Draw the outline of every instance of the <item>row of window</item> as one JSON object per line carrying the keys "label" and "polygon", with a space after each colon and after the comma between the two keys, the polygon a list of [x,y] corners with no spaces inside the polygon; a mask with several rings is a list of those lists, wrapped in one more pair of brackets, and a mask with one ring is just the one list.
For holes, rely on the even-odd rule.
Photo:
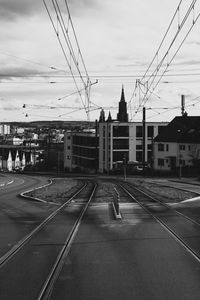
{"label": "row of window", "polygon": [[[158,158],[158,166],[164,166],[165,164],[165,160],[167,164],[168,162],[169,164],[169,160],[167,159]],[[185,160],[179,159],[179,166],[182,165],[180,166],[185,166]]]}
{"label": "row of window", "polygon": [[[169,149],[169,144],[167,144],[159,143],[158,146],[158,151],[167,151],[168,153]],[[182,151],[184,151],[188,149],[189,152],[191,149],[191,145],[187,145],[187,148],[186,145],[184,145],[180,144],[179,146],[179,150]]]}
{"label": "row of window", "polygon": [[75,155],[87,157],[94,158],[98,156],[98,149],[92,148],[87,148],[75,146],[73,146],[73,154]]}
{"label": "row of window", "polygon": [[92,159],[88,159],[86,158],[73,156],[72,163],[79,166],[87,168],[94,168],[97,161],[97,160],[94,159],[90,160]]}
{"label": "row of window", "polygon": [[[154,126],[147,126],[147,137],[151,138],[155,137],[154,130]],[[143,137],[143,126],[136,126],[136,137]],[[165,126],[158,126],[158,134],[162,134],[162,133],[165,128]]]}
{"label": "row of window", "polygon": [[[122,126],[118,125],[120,126],[113,126],[113,137],[129,137],[129,126]],[[154,126],[147,126],[147,137],[151,138],[155,137],[154,130]],[[141,138],[143,137],[143,126],[136,126],[136,137]],[[165,128],[165,126],[158,126],[158,134],[161,134]],[[103,135],[105,138],[105,126],[103,129]]]}
{"label": "row of window", "polygon": [[[129,161],[129,152],[127,151],[113,151],[113,162],[120,161],[125,161],[123,160]],[[136,151],[136,161],[141,162],[142,162],[142,160],[143,152],[141,151]],[[152,160],[152,151],[148,151],[147,154],[147,161],[150,163]]]}
{"label": "row of window", "polygon": [[96,137],[90,136],[84,136],[74,135],[73,138],[73,144],[78,145],[92,147],[96,146],[98,141]]}

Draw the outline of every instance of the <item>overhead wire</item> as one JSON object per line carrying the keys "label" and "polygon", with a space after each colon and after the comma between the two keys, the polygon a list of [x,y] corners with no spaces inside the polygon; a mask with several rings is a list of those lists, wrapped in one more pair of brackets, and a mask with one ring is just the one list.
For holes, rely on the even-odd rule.
{"label": "overhead wire", "polygon": [[60,38],[57,31],[54,23],[49,10],[46,4],[45,0],[43,0],[43,2],[47,11],[48,14],[53,27],[55,32],[61,48],[63,53],[68,66],[72,77],[77,90],[81,100],[84,108],[85,108],[85,105],[81,94],[77,83],[76,78],[75,78],[71,68],[71,65],[66,54],[65,50],[63,46]]}
{"label": "overhead wire", "polygon": [[[148,100],[153,92],[160,82],[163,76],[167,76],[166,75],[167,70],[177,54],[193,27],[199,17],[199,14],[194,21],[194,18],[193,21],[192,25],[179,46],[170,60],[171,61],[167,61],[167,64],[164,70],[161,75],[159,75],[158,74],[158,72],[162,66],[167,56],[168,59],[169,53],[173,45],[185,23],[191,13],[192,10],[194,10],[194,6],[197,0],[193,0],[188,9],[181,22],[181,24],[179,19],[179,21],[178,28],[167,50],[155,69],[149,77],[147,81],[148,87],[148,89],[146,89],[146,92],[139,106],[144,105]],[[180,6],[182,1],[180,1],[178,6],[171,21],[158,49],[152,60],[150,64],[150,66],[152,65],[156,57],[158,57],[158,53],[163,43],[163,41],[167,34],[174,20],[178,12],[179,14]],[[161,76],[160,77],[157,82],[151,90],[151,87],[158,76]],[[142,78],[143,80],[150,68],[149,66],[148,68],[144,75]],[[148,94],[149,91],[149,96]]]}
{"label": "overhead wire", "polygon": [[[148,80],[148,83],[150,79],[153,78],[149,86],[150,89],[156,77],[166,58],[169,54],[169,52],[171,49],[173,45],[185,23],[190,14],[193,7],[197,0],[193,0],[182,21],[181,24],[178,25],[178,28],[169,46],[164,55],[153,72],[152,73]],[[172,60],[169,62],[167,62],[167,65],[164,72],[162,73],[165,73],[172,61]],[[147,90],[146,94],[146,96],[148,92]],[[180,10],[180,5],[179,8]]]}
{"label": "overhead wire", "polygon": [[[52,0],[53,7],[56,15],[57,23],[57,27],[59,23],[64,39],[69,51],[70,57],[68,58],[59,34],[58,29],[57,29],[47,5],[45,1],[46,0],[43,0],[46,9],[52,24],[55,32],[63,53],[72,77],[76,87],[78,93],[80,97],[84,108],[89,119],[89,113],[88,115],[89,110],[90,100],[90,89],[92,84],[89,77],[83,58],[75,31],[72,21],[71,15],[66,0],[65,3],[67,9],[68,17],[68,22],[67,26],[71,25],[76,43],[76,46],[78,50],[78,59],[76,58],[72,43],[69,36],[68,31],[68,27],[66,27],[64,19],[62,15],[62,13],[58,3],[57,0]],[[73,65],[77,71],[78,73],[78,78],[80,78],[82,82],[84,87],[87,104],[84,101],[77,82],[76,78],[72,69],[72,62],[73,60]],[[80,70],[79,65],[79,56],[80,56],[85,72],[85,76],[83,76]],[[86,78],[86,81],[83,79]]]}
{"label": "overhead wire", "polygon": [[[200,12],[197,17],[188,31],[181,43],[176,51],[169,62],[169,66],[170,65],[179,51],[183,44],[186,39],[191,31],[196,22],[200,16]],[[160,76],[160,77],[157,82],[153,88],[153,91],[150,91],[150,95],[145,99],[144,104],[148,101],[149,98],[160,82],[164,75],[164,74],[167,70],[168,66],[167,65],[163,72]]]}
{"label": "overhead wire", "polygon": [[156,58],[158,54],[158,53],[162,46],[168,33],[175,18],[182,2],[182,0],[180,0],[180,1],[177,8],[176,9],[174,14],[171,20],[165,33],[157,50],[146,71],[141,79],[141,82],[146,76],[146,75],[150,69]]}

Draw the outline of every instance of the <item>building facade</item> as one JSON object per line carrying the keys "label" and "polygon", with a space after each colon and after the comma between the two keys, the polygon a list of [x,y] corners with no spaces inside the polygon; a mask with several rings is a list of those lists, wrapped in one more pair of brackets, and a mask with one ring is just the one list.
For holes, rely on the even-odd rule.
{"label": "building facade", "polygon": [[69,131],[65,133],[64,142],[64,165],[65,171],[71,172],[76,171],[92,173],[96,172],[98,168],[98,139],[97,134],[95,130],[91,131],[83,132],[77,132]]}
{"label": "building facade", "polygon": [[[141,122],[116,122],[103,122],[99,123],[99,171],[103,173],[113,170],[117,161],[135,162],[142,163],[143,149],[143,126]],[[168,123],[162,122],[146,122],[145,126],[146,128],[145,133],[145,162],[152,165],[153,155],[153,141],[154,137],[158,135]]]}
{"label": "building facade", "polygon": [[196,168],[199,163],[200,159],[200,117],[196,116],[191,116],[183,115],[185,116],[176,117],[171,121],[163,132],[155,138],[154,145],[154,169],[165,172],[174,172],[176,171],[180,172],[182,168],[189,172],[192,168]]}
{"label": "building facade", "polygon": [[[165,122],[145,122],[145,130],[143,130],[143,126],[142,122],[128,122],[127,106],[126,105],[123,86],[122,88],[121,97],[119,104],[119,109],[116,120],[112,120],[110,113],[106,121],[104,111],[101,112],[99,122],[99,171],[102,173],[108,173],[114,169],[117,162],[121,161],[125,163],[137,162],[142,163],[143,157],[143,142],[145,142],[145,155],[144,159],[146,163],[152,165],[153,155],[153,140],[158,134],[162,132],[163,128],[169,123]],[[145,132],[145,136],[143,140],[143,132]]]}
{"label": "building facade", "polygon": [[[119,109],[117,115],[117,119],[112,119],[110,111],[106,120],[104,109],[101,110],[98,125],[95,130],[86,132],[81,131],[77,132],[73,131],[69,131],[65,133],[64,142],[64,166],[65,170],[71,172],[76,170],[90,173],[93,172],[108,173],[114,170],[117,162],[134,163],[142,163],[143,159],[143,144],[145,141],[145,155],[144,159],[147,164],[152,165],[154,156],[153,151],[153,141],[156,136],[161,133],[168,123],[166,122],[145,122],[145,131],[143,131],[143,122],[128,122],[127,106],[124,93],[124,89],[122,86],[121,97],[119,103]],[[143,132],[145,132],[145,136],[143,139]]]}
{"label": "building facade", "polygon": [[10,129],[10,125],[4,124],[0,124],[0,135],[4,136],[5,135],[10,134],[11,130]]}

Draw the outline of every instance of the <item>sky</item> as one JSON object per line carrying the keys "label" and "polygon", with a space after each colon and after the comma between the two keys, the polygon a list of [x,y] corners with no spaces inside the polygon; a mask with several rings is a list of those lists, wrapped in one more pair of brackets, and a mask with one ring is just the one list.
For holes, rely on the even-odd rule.
{"label": "sky", "polygon": [[[146,105],[146,121],[170,121],[177,115],[181,115],[181,95],[185,95],[185,109],[189,115],[200,115],[200,21],[197,17],[200,12],[200,1],[193,1],[183,0],[176,15],[175,12],[181,0],[160,1],[156,0],[67,0],[57,0],[61,12],[78,62],[78,66],[84,80],[86,80],[84,70],[86,70],[91,84],[90,95],[90,113],[86,112],[88,103],[84,93],[82,81],[79,77],[66,43],[62,36],[62,30],[56,17],[50,0],[45,0],[56,29],[56,34],[45,6],[43,0],[0,0],[0,103],[1,116],[0,122],[17,121],[56,120],[72,121],[77,120],[94,120],[99,118],[100,110],[104,107],[106,118],[110,110],[112,118],[116,118],[121,92],[123,84],[130,121],[142,121],[142,106]],[[182,22],[191,2],[197,2],[184,24]],[[151,75],[159,66],[159,62],[164,56],[165,59],[155,78],[151,85]],[[67,2],[79,46],[76,43],[66,7]],[[174,19],[161,48],[157,51],[160,44],[174,15]],[[155,55],[155,59],[145,78],[143,77],[149,66]],[[167,68],[157,85],[156,83],[166,66]],[[187,37],[177,53],[176,52],[187,33]],[[173,43],[172,42],[178,30],[183,25],[181,29]],[[80,52],[83,58],[85,69],[81,63]],[[64,53],[60,45],[58,36],[62,42]],[[166,55],[171,42],[172,46]],[[75,77],[76,85],[73,78],[72,73]],[[77,94],[77,89],[82,91]]]}

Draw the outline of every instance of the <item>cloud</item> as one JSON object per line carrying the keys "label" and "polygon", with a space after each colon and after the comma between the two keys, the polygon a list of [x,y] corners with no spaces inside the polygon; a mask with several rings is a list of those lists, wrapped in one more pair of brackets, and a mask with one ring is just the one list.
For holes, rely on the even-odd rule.
{"label": "cloud", "polygon": [[22,77],[23,78],[34,76],[38,76],[40,77],[44,76],[44,77],[48,74],[40,71],[36,69],[29,69],[22,67],[5,67],[0,69],[0,78],[1,80],[6,79],[12,79],[17,77],[20,78]]}
{"label": "cloud", "polygon": [[173,65],[179,65],[177,66],[184,65],[186,66],[191,65],[199,65],[200,64],[200,60],[182,60],[184,61],[174,62]]}
{"label": "cloud", "polygon": [[2,97],[0,99],[0,105],[1,109],[5,110],[6,111],[16,111],[16,109],[19,109],[19,106],[16,101],[11,101],[11,99],[6,99]]}
{"label": "cloud", "polygon": [[42,1],[22,0],[17,0],[19,1],[13,0],[8,0],[10,1],[4,0],[0,0],[0,5],[1,9],[0,12],[0,16],[1,20],[5,20],[12,21],[19,17],[24,16],[35,14],[41,11],[42,5]]}
{"label": "cloud", "polygon": [[200,46],[200,42],[198,41],[189,41],[187,42],[186,43],[186,44],[190,45],[194,45],[197,46],[195,45]]}
{"label": "cloud", "polygon": [[[1,6],[0,15],[0,19],[4,21],[6,20],[9,21],[13,21],[23,16],[27,17],[28,16],[36,15],[45,13],[45,7],[42,0],[38,1],[26,0],[0,0],[0,8]],[[69,4],[69,9],[71,13],[78,14],[83,13],[89,9],[95,8],[97,4],[98,1],[90,0],[70,0],[68,6]],[[61,10],[66,11],[65,1],[63,0],[58,2]],[[52,4],[50,0],[45,0],[46,5],[51,9],[52,9]]]}

